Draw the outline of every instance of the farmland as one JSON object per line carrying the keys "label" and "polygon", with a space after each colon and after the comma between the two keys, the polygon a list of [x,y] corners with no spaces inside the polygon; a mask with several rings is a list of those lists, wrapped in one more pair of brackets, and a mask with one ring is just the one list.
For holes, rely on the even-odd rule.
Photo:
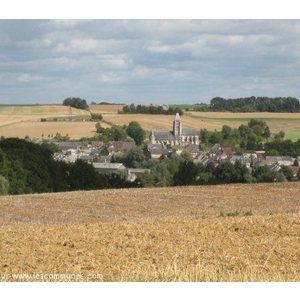
{"label": "farmland", "polygon": [[[89,118],[90,113],[84,110],[80,110],[59,105],[51,105],[47,106],[0,106],[0,136],[11,137],[35,137],[54,135],[58,132],[64,135],[69,134],[70,138],[77,139],[84,137],[92,137],[95,133],[95,123],[86,123],[81,121]],[[237,127],[242,124],[246,124],[252,118],[256,118],[263,119],[270,126],[271,132],[276,133],[282,130],[286,132],[286,137],[297,141],[300,137],[300,113],[238,113],[198,112],[189,111],[185,113],[182,119],[184,127],[194,128],[198,130],[205,128],[209,130],[221,130],[223,125],[228,125],[232,127]],[[102,127],[107,127],[111,124],[121,125],[128,124],[133,120],[139,122],[144,130],[171,130],[174,117],[170,115],[118,114],[118,110],[122,110],[123,105],[90,105],[90,112],[103,115]],[[38,122],[42,118],[50,120],[57,119],[60,123],[49,122],[42,124]],[[63,120],[67,120],[71,117],[75,122],[63,122]]]}
{"label": "farmland", "polygon": [[[41,138],[43,135],[46,139],[49,135],[54,137],[58,132],[62,135],[69,135],[73,139],[80,139],[84,137],[93,137],[96,133],[95,126],[95,122],[45,122],[30,121],[26,122],[18,122],[4,127],[0,127],[0,136],[11,137],[23,138],[27,136],[31,138]],[[102,126],[104,127],[109,126],[103,122]]]}
{"label": "farmland", "polygon": [[[150,189],[112,190],[0,197],[0,233],[2,237],[0,244],[1,265],[0,274],[54,274],[83,274],[82,280],[127,281],[299,281],[300,264],[299,260],[300,220],[300,185],[296,183],[163,188]],[[104,277],[91,279],[88,274],[103,274]],[[16,280],[34,280],[31,278],[25,278]]]}
{"label": "farmland", "polygon": [[[186,112],[182,118],[184,128],[185,127],[190,127],[199,130],[205,128],[209,130],[221,130],[223,125],[227,125],[233,127],[237,127],[243,124],[247,124],[253,118],[265,120],[270,127],[272,133],[276,133],[282,130],[286,133],[286,137],[297,141],[300,137],[300,113],[230,113],[208,112]],[[104,120],[114,124],[121,125],[128,124],[133,120],[138,121],[145,130],[171,130],[174,116],[164,115],[148,115],[146,116],[141,114],[129,115],[124,114],[124,115],[115,114],[111,113],[111,114],[104,115]]]}
{"label": "farmland", "polygon": [[105,115],[108,114],[117,114],[119,110],[122,111],[123,105],[90,105],[89,108],[91,112],[92,113]]}
{"label": "farmland", "polygon": [[78,139],[82,137],[92,137],[95,133],[95,123],[71,122],[47,122],[43,123],[39,121],[43,118],[51,120],[56,119],[67,119],[79,120],[86,119],[91,114],[87,111],[68,107],[60,105],[49,105],[41,106],[38,105],[34,106],[0,106],[0,136],[9,137],[16,137],[23,138],[26,136],[33,138],[40,138],[43,134],[46,138],[49,135],[55,135],[57,132],[63,135],[69,134],[70,137]]}

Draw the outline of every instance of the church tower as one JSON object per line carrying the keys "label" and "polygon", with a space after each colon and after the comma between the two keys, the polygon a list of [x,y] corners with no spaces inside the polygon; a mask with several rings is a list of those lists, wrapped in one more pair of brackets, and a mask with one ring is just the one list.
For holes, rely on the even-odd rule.
{"label": "church tower", "polygon": [[177,137],[181,136],[182,132],[182,126],[180,117],[179,113],[176,113],[176,114],[173,124],[173,133],[175,137]]}

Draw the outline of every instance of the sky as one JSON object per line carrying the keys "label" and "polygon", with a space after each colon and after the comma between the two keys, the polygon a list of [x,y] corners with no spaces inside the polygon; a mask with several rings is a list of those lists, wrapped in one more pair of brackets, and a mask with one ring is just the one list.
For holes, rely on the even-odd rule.
{"label": "sky", "polygon": [[0,20],[0,104],[40,104],[61,103],[66,97],[81,97],[88,101],[103,102],[154,104],[187,103],[208,103],[214,97],[234,98],[252,96],[290,96],[300,98],[300,21],[291,20]]}

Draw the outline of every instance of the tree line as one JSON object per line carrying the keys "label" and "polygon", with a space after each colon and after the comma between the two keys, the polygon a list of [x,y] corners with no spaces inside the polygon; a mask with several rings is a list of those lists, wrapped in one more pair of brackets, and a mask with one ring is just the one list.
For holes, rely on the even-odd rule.
{"label": "tree line", "polygon": [[221,111],[244,112],[283,112],[292,113],[299,112],[300,104],[299,100],[293,97],[277,97],[273,98],[265,97],[253,97],[238,98],[234,99],[226,99],[219,97],[213,98],[210,102],[210,111]]}
{"label": "tree line", "polygon": [[167,115],[174,115],[177,113],[182,116],[184,111],[180,108],[176,107],[177,108],[170,107],[166,110],[163,106],[145,105],[138,105],[130,104],[132,105],[127,105],[123,107],[122,111],[119,111],[120,114],[148,114]]}

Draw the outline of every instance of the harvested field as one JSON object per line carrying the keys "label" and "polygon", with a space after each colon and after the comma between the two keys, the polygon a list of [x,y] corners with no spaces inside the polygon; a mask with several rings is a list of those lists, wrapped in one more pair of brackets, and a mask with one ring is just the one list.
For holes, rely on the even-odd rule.
{"label": "harvested field", "polygon": [[[72,115],[72,118],[79,117],[85,118],[90,114],[88,111],[72,108],[60,105],[50,105],[48,106],[0,106],[0,135],[7,137],[16,137],[23,138],[26,136],[39,138],[42,134],[49,135],[58,133],[64,134],[69,133],[74,138],[80,138],[86,136],[93,136],[92,131],[95,131],[95,127],[92,124],[79,126],[72,123],[72,126],[62,123],[53,124],[53,122],[41,123],[37,123],[42,118],[46,119],[61,118],[68,118]],[[86,135],[80,136],[81,133]]]}
{"label": "harvested field", "polygon": [[223,112],[187,112],[187,114],[191,114],[197,116],[205,117],[209,118],[230,119],[239,119],[243,118],[248,119],[254,119],[258,118],[269,119],[296,119],[300,120],[300,113],[276,113],[264,112],[244,113]]}
{"label": "harvested field", "polygon": [[70,113],[70,111],[72,115],[86,115],[89,113],[85,110],[78,109],[74,108],[71,108],[67,106],[59,105],[47,105],[43,106],[36,105],[32,106],[0,106],[0,115],[38,115],[42,116],[44,115],[59,116],[63,116],[71,114]]}
{"label": "harvested field", "polygon": [[158,220],[169,218],[190,218],[190,219],[219,216],[221,212],[226,213],[238,212],[242,215],[250,211],[254,214],[264,214],[290,212],[300,212],[300,183],[274,183],[270,184],[258,184],[252,185],[248,184],[190,187],[155,188],[135,189],[127,189],[64,193],[0,197],[0,225],[27,224],[31,225],[62,224],[104,221],[104,222],[125,221]]}
{"label": "harvested field", "polygon": [[[66,276],[77,276],[77,281],[300,281],[299,245],[300,239],[300,183],[279,183],[271,184],[162,188],[151,189],[111,190],[18,196],[0,197],[0,257],[0,281],[73,281],[69,277],[51,278],[51,274]],[[47,277],[35,278],[34,274]],[[221,217],[225,214],[233,217]]]}
{"label": "harvested field", "polygon": [[[85,137],[92,137],[96,134],[95,123],[96,122],[41,122],[33,121],[33,122],[28,121],[26,122],[21,122],[13,124],[6,126],[0,127],[0,135],[8,138],[12,137],[23,138],[28,135],[31,138],[40,138],[43,134],[45,138],[49,135],[54,135],[57,133],[64,135],[68,134],[71,139],[79,139]],[[102,127],[106,128],[106,127],[110,126],[105,123],[101,123]]]}
{"label": "harvested field", "polygon": [[[215,130],[221,131],[223,125],[227,125],[232,127],[237,128],[242,124],[247,124],[251,118],[264,119],[270,127],[272,133],[277,133],[282,130],[285,131],[287,138],[294,140],[298,140],[300,137],[300,114],[296,113],[238,113],[199,112],[186,112],[182,118],[183,127],[194,128],[198,130],[205,128],[212,131]],[[121,125],[128,124],[133,120],[134,120],[140,123],[144,130],[172,130],[172,127],[174,116],[164,115],[148,115],[138,114],[128,115],[110,114],[108,115],[104,115],[104,120],[110,123]]]}
{"label": "harvested field", "polygon": [[[1,259],[0,270],[2,281],[70,281],[66,279],[51,279],[50,275],[76,276],[77,281],[300,281],[300,262],[299,258],[300,226],[299,214],[284,214],[272,216],[217,218],[202,220],[184,220],[144,222],[98,223],[65,226],[61,225],[47,226],[0,228],[1,239],[0,243]],[[36,274],[49,277],[43,280],[32,277]],[[17,275],[24,277],[12,278]]]}
{"label": "harvested field", "polygon": [[[127,114],[112,114],[110,115],[105,115],[104,118],[105,121],[118,125],[124,125],[124,124],[128,125],[132,120],[139,122],[144,130],[172,130],[173,124],[174,116],[170,115],[156,115],[134,114],[133,115]],[[210,130],[213,130],[217,128],[221,129],[224,123],[220,121],[219,124],[212,124],[209,120],[209,122],[191,118],[191,117],[187,116],[183,116],[182,119],[183,127],[192,128],[199,130],[203,128],[206,128]]]}
{"label": "harvested field", "polygon": [[121,112],[124,105],[90,105],[89,108],[92,113],[105,114],[117,114],[120,109]]}

